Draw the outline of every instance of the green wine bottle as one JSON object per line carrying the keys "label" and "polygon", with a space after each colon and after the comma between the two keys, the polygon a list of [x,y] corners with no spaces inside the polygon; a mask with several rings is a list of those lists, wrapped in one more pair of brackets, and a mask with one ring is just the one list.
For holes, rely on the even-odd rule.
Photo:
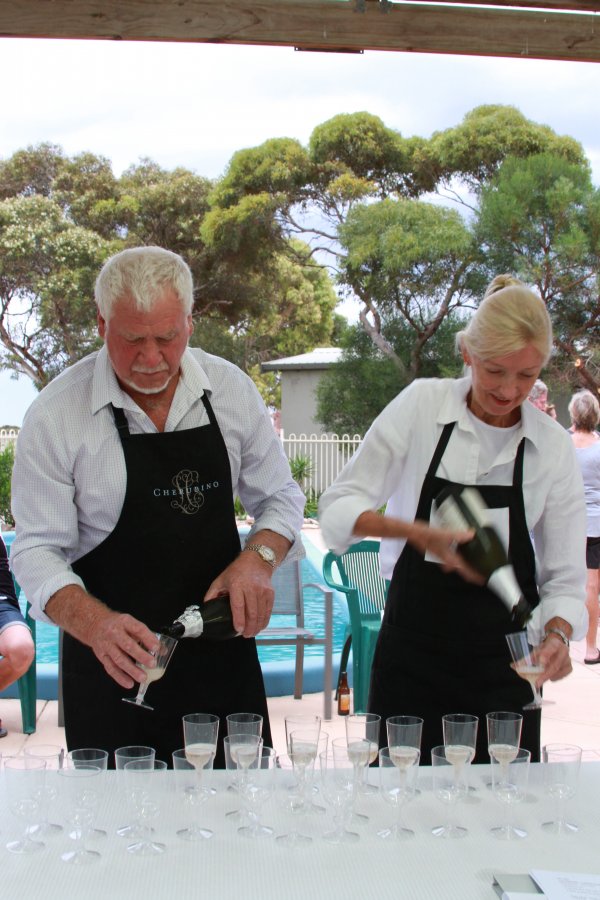
{"label": "green wine bottle", "polygon": [[531,615],[531,607],[523,595],[502,540],[489,520],[488,509],[479,492],[475,488],[455,486],[448,486],[435,498],[435,509],[438,520],[443,527],[455,530],[474,530],[474,537],[469,541],[458,545],[456,551],[472,568],[485,578],[487,587],[503,601],[517,627],[523,628]]}
{"label": "green wine bottle", "polygon": [[207,640],[214,641],[221,641],[235,638],[239,634],[234,630],[229,594],[224,593],[215,598],[204,602],[200,605],[194,605],[186,608],[182,614],[172,623],[159,629],[160,633],[176,638],[194,638],[203,637]]}

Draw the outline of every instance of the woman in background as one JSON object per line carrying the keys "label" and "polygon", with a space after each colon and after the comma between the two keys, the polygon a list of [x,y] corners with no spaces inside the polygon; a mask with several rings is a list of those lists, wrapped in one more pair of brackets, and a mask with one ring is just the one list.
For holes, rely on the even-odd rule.
{"label": "woman in background", "polygon": [[588,390],[582,390],[573,395],[568,408],[572,425],[570,431],[584,483],[587,519],[586,563],[587,567],[586,602],[589,620],[589,625],[586,638],[586,653],[584,662],[589,665],[600,664],[600,652],[597,646],[597,633],[599,617],[600,561],[600,436],[595,430],[600,420],[600,405],[597,398]]}

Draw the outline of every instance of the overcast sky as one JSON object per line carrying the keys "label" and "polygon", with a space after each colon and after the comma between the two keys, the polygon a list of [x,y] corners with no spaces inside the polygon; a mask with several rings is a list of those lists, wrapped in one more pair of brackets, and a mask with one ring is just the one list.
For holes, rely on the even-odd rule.
{"label": "overcast sky", "polygon": [[[357,55],[295,52],[290,48],[84,41],[15,40],[2,38],[0,44],[3,76],[0,121],[0,158],[6,158],[19,149],[47,140],[59,144],[69,156],[87,150],[109,158],[117,175],[142,157],[149,157],[165,168],[182,165],[213,179],[222,174],[234,152],[272,137],[289,136],[306,143],[314,127],[341,112],[367,111],[380,116],[386,125],[406,135],[430,136],[432,132],[458,124],[467,112],[480,104],[513,104],[528,117],[581,141],[592,164],[595,184],[600,184],[600,64],[539,61],[525,58],[511,60],[374,52]],[[12,380],[8,373],[0,373],[0,424],[20,425],[26,408],[35,394],[27,379]]]}

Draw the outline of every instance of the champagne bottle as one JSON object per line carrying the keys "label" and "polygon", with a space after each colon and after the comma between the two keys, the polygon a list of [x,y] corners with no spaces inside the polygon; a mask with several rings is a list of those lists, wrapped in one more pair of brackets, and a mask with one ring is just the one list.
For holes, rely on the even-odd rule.
{"label": "champagne bottle", "polygon": [[531,615],[531,607],[523,595],[512,566],[509,561],[503,542],[491,523],[487,507],[477,489],[450,486],[443,489],[435,501],[437,518],[444,527],[456,530],[474,530],[474,537],[469,541],[458,545],[456,551],[475,570],[486,579],[487,587],[501,599],[510,613],[512,620],[518,628],[523,628]]}
{"label": "champagne bottle", "polygon": [[224,593],[213,599],[204,602],[200,605],[194,605],[187,607],[181,615],[172,623],[159,629],[161,633],[178,639],[183,638],[197,638],[203,636],[206,640],[217,641],[227,640],[238,636],[233,625],[232,614],[228,594]]}
{"label": "champagne bottle", "polygon": [[350,690],[347,678],[347,674],[345,671],[341,673],[338,688],[338,715],[347,716],[350,712]]}

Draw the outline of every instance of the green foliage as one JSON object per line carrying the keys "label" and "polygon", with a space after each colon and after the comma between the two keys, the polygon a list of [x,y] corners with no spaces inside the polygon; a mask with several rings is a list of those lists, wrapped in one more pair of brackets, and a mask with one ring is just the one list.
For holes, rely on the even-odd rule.
{"label": "green foliage", "polygon": [[[514,272],[526,282],[535,286],[546,303],[552,318],[557,352],[552,360],[550,374],[574,384],[584,383],[593,390],[600,388],[600,373],[591,362],[600,341],[598,281],[600,258],[600,204],[598,192],[592,185],[587,163],[573,162],[551,153],[542,153],[523,159],[510,157],[505,160],[494,179],[482,192],[477,232],[486,249],[489,265],[495,268]],[[590,366],[584,363],[590,357]]]}
{"label": "green foliage", "polygon": [[12,516],[11,505],[11,483],[12,471],[14,463],[14,446],[10,442],[3,451],[0,451],[0,520],[9,525],[14,526],[14,520]]}
{"label": "green foliage", "polygon": [[[322,377],[317,388],[317,417],[326,430],[339,434],[359,434],[364,435],[378,414],[411,380],[407,373],[413,342],[413,333],[400,316],[389,321],[384,328],[384,335],[403,365],[399,366],[390,358],[379,353],[360,326],[349,329],[344,338],[344,352],[341,360]],[[428,347],[428,351],[423,360],[422,377],[455,377],[460,374],[461,362],[454,348],[455,333],[462,323],[458,322],[447,322],[438,331]]]}

